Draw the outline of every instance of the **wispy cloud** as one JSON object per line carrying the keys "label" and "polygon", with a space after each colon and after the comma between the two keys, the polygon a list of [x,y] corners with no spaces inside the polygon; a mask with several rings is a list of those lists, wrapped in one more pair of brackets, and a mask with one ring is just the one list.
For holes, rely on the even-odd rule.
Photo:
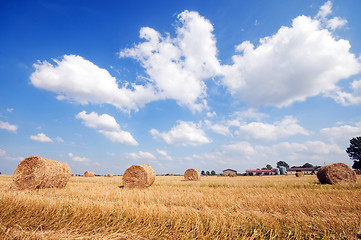
{"label": "wispy cloud", "polygon": [[172,157],[168,155],[168,153],[164,150],[156,149],[158,150],[156,150],[159,155],[163,158],[167,160],[173,160],[173,158]]}
{"label": "wispy cloud", "polygon": [[153,153],[140,151],[136,153],[132,152],[134,153],[127,153],[126,156],[127,158],[135,160],[144,159],[156,159],[156,157],[152,154]]}
{"label": "wispy cloud", "polygon": [[4,158],[5,160],[16,161],[21,161],[26,158],[23,157],[16,157],[12,156],[5,151],[6,150],[0,149],[0,158]]}
{"label": "wispy cloud", "polygon": [[68,153],[68,155],[71,159],[72,160],[76,162],[89,162],[91,161],[87,158],[86,157],[74,156],[73,153]]}

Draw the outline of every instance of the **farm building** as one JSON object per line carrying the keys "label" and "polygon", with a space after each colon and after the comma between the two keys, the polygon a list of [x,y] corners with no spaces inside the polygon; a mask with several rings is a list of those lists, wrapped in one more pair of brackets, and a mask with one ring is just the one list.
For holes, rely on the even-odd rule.
{"label": "farm building", "polygon": [[312,174],[317,173],[317,172],[320,167],[321,166],[313,166],[315,167],[307,168],[287,168],[287,173],[291,175],[294,174],[296,174],[296,172],[301,172],[305,174],[305,175],[309,175]]}
{"label": "farm building", "polygon": [[277,169],[261,170],[246,170],[246,175],[252,176],[259,175],[277,175],[282,174],[280,175],[289,174],[292,175],[297,173],[295,172],[301,172],[305,174],[306,175],[317,173],[317,170],[321,167],[319,166],[313,166],[315,167],[307,168],[287,168],[281,169],[275,168]]}
{"label": "farm building", "polygon": [[266,170],[246,170],[246,174],[250,176],[261,175],[275,175],[276,173],[276,169],[270,169]]}
{"label": "farm building", "polygon": [[233,174],[237,175],[237,171],[232,169],[225,169],[227,170],[223,170],[223,175],[226,176],[235,175]]}

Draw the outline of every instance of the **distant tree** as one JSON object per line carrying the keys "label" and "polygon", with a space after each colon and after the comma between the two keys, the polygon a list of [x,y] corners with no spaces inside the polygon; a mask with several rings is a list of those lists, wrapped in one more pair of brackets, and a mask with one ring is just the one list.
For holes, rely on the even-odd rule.
{"label": "distant tree", "polygon": [[263,167],[265,168],[261,168],[261,170],[267,170],[267,168]]}
{"label": "distant tree", "polygon": [[205,175],[205,171],[203,169],[201,172],[201,175]]}
{"label": "distant tree", "polygon": [[211,175],[216,175],[216,173],[213,169],[211,172]]}
{"label": "distant tree", "polygon": [[277,164],[277,168],[279,168],[281,166],[288,168],[289,168],[289,165],[284,161],[278,161]]}
{"label": "distant tree", "polygon": [[354,163],[352,167],[353,169],[357,169],[361,170],[361,136],[353,138],[350,141],[350,145],[346,150],[347,153],[350,158],[350,159],[354,160]]}
{"label": "distant tree", "polygon": [[266,169],[271,170],[272,168],[273,167],[269,164],[267,164],[266,167]]}
{"label": "distant tree", "polygon": [[354,163],[352,167],[353,169],[357,169],[361,170],[361,161],[354,161]]}
{"label": "distant tree", "polygon": [[302,167],[303,168],[312,168],[313,166],[313,165],[309,163],[305,163]]}
{"label": "distant tree", "polygon": [[208,171],[206,171],[206,175],[210,175],[210,172]]}

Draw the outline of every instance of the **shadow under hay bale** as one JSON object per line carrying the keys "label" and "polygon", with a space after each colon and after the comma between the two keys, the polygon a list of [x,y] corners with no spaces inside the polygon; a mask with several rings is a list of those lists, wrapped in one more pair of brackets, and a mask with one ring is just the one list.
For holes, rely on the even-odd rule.
{"label": "shadow under hay bale", "polygon": [[201,175],[197,170],[193,169],[187,169],[184,174],[184,180],[189,181],[199,181],[201,177]]}
{"label": "shadow under hay bale", "polygon": [[327,165],[320,168],[317,173],[317,176],[321,184],[329,184],[348,183],[355,183],[357,179],[356,176],[355,172],[351,170],[351,168],[347,165],[343,163],[334,163],[336,164]]}
{"label": "shadow under hay bale", "polygon": [[36,189],[51,188],[64,188],[67,184],[71,176],[71,171],[69,166],[65,163],[44,158],[37,156],[30,156],[32,157],[25,158],[17,167],[14,172],[11,185],[11,189],[21,190],[28,189],[32,190]]}
{"label": "shadow under hay bale", "polygon": [[140,165],[133,165],[127,169],[124,173],[122,180],[125,188],[135,188],[133,187],[140,188],[145,188],[150,186],[154,183],[155,179],[155,173],[152,167],[147,164],[144,164]]}
{"label": "shadow under hay bale", "polygon": [[298,177],[304,177],[304,173],[302,172],[296,172],[295,176]]}
{"label": "shadow under hay bale", "polygon": [[95,177],[95,173],[90,171],[86,171],[83,176],[86,177]]}

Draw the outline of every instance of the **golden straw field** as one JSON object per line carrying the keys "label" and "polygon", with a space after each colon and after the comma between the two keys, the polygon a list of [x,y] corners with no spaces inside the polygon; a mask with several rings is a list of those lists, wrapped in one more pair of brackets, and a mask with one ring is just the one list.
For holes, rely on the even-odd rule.
{"label": "golden straw field", "polygon": [[356,233],[361,230],[361,180],[359,175],[357,184],[327,185],[319,184],[316,176],[307,176],[299,178],[292,176],[214,177],[202,177],[200,181],[184,181],[182,176],[157,176],[154,184],[146,189],[130,189],[120,188],[121,177],[108,178],[104,177],[87,178],[83,177],[72,177],[65,189],[42,189],[34,191],[19,191],[9,190],[11,176],[0,175],[0,239],[7,239],[356,239]]}

